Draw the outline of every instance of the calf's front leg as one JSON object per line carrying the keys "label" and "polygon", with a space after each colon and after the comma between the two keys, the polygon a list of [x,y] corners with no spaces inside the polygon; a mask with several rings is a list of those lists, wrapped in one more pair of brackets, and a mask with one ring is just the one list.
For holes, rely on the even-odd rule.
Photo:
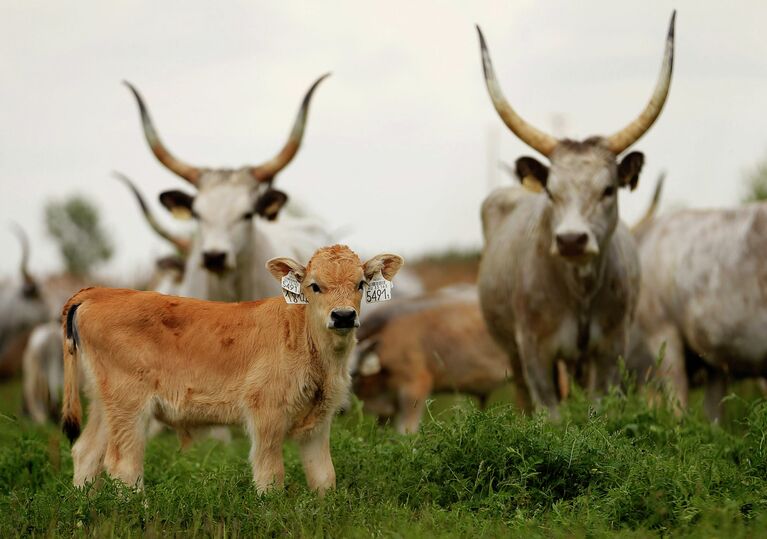
{"label": "calf's front leg", "polygon": [[284,475],[283,446],[286,432],[285,419],[283,414],[276,410],[259,410],[253,411],[248,427],[251,438],[251,447],[249,458],[252,468],[254,482],[259,493],[264,493],[274,488],[282,488],[284,484]]}
{"label": "calf's front leg", "polygon": [[322,496],[329,489],[336,488],[336,477],[329,446],[331,423],[329,418],[325,423],[317,427],[308,435],[299,441],[299,451],[309,488],[316,491]]}

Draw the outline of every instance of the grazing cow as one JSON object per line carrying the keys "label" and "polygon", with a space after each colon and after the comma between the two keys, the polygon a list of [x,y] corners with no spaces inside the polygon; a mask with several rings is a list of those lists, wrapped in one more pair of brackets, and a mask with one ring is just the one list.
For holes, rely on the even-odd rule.
{"label": "grazing cow", "polygon": [[12,353],[17,349],[22,350],[32,328],[38,324],[48,319],[48,308],[37,282],[31,274],[28,267],[29,255],[29,242],[26,234],[19,226],[14,225],[12,229],[20,242],[22,253],[20,265],[21,283],[11,282],[3,283],[0,287],[0,377],[12,376],[18,371],[20,354]]}
{"label": "grazing cow", "polygon": [[109,475],[129,485],[141,486],[147,421],[151,414],[177,429],[214,424],[245,424],[253,442],[250,454],[254,481],[259,492],[283,485],[283,441],[293,437],[298,443],[309,487],[322,493],[336,484],[329,448],[331,419],[347,394],[350,381],[347,369],[348,357],[353,348],[364,284],[374,278],[392,279],[404,261],[399,256],[386,254],[375,256],[363,264],[348,247],[336,245],[318,250],[305,267],[290,258],[276,258],[267,262],[268,271],[278,280],[295,278],[307,305],[289,304],[281,297],[241,303],[212,302],[130,290],[99,288],[85,289],[73,296],[63,310],[62,321],[65,338],[63,429],[72,442],[79,436],[81,409],[77,378],[78,362],[83,362],[91,397],[88,424],[72,449],[75,486],[94,480],[103,467]]}
{"label": "grazing cow", "polygon": [[295,156],[302,142],[311,97],[316,88],[328,75],[323,75],[312,85],[305,96],[287,142],[276,157],[258,166],[247,166],[236,169],[213,169],[196,167],[183,162],[172,155],[162,143],[152,123],[149,112],[136,88],[126,83],[137,100],[145,136],[151,150],[161,163],[197,189],[196,197],[178,190],[166,191],[160,195],[160,202],[178,218],[196,218],[199,227],[187,261],[181,295],[213,300],[234,301],[259,299],[279,292],[279,288],[263,264],[279,252],[301,260],[308,259],[316,248],[329,242],[329,236],[315,220],[294,218],[275,220],[288,198],[286,194],[272,187],[275,177]]}
{"label": "grazing cow", "polygon": [[649,225],[640,244],[639,251],[643,267],[641,289],[637,311],[637,325],[641,338],[638,348],[641,355],[656,357],[665,343],[665,351],[660,374],[683,409],[687,406],[691,376],[702,370],[705,375],[705,412],[713,422],[721,418],[721,401],[726,391],[728,379],[767,376],[767,270],[764,261],[767,251],[767,203],[760,202],[729,209],[683,210],[655,218]]}
{"label": "grazing cow", "polygon": [[644,159],[642,153],[631,152],[618,161],[617,157],[641,137],[659,116],[670,86],[673,58],[674,19],[672,15],[660,77],[650,102],[635,121],[609,137],[592,137],[583,141],[559,140],[526,123],[509,105],[497,82],[483,35],[479,35],[486,86],[496,110],[509,128],[524,142],[550,159],[548,167],[531,157],[518,158],[514,167],[520,182],[540,185],[540,193],[517,186],[498,189],[489,195],[482,205],[482,224],[485,243],[478,278],[481,306],[490,332],[510,357],[516,388],[526,406],[547,407],[554,418],[558,416],[557,362],[564,359],[571,373],[591,391],[603,391],[617,380],[617,358],[626,354],[628,337],[637,299],[640,275],[636,246],[627,228],[618,221],[617,188],[635,188]]}
{"label": "grazing cow", "polygon": [[[417,433],[427,398],[433,393],[460,392],[479,397],[482,408],[489,394],[507,382],[511,374],[508,356],[500,350],[487,331],[479,306],[476,287],[469,286],[434,293],[422,298],[409,298],[381,308],[363,324],[358,336],[360,341],[352,361],[353,391],[364,403],[365,410],[384,418],[394,416],[396,430],[402,434]],[[383,315],[387,315],[385,323],[375,323]]]}

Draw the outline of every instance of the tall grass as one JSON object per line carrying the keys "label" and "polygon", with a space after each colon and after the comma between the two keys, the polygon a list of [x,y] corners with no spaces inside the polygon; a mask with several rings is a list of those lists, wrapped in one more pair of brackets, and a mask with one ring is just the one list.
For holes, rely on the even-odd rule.
{"label": "tall grass", "polygon": [[54,428],[41,428],[9,415],[0,415],[0,535],[164,536],[177,534],[195,536],[443,536],[468,537],[516,534],[528,536],[599,536],[615,534],[641,537],[662,534],[685,536],[759,536],[767,527],[767,405],[762,400],[743,404],[744,414],[731,429],[710,425],[693,413],[680,419],[662,407],[649,407],[639,394],[614,393],[593,404],[577,393],[564,408],[562,421],[551,423],[542,416],[524,417],[509,405],[498,405],[484,412],[466,404],[427,424],[417,436],[401,437],[361,416],[359,406],[335,422],[332,447],[339,488],[322,500],[307,490],[295,448],[286,450],[287,489],[260,497],[251,484],[247,439],[238,435],[230,446],[204,440],[183,453],[172,434],[151,440],[147,452],[144,493],[136,494],[106,479],[99,487],[79,491],[71,486],[72,468],[68,445]]}

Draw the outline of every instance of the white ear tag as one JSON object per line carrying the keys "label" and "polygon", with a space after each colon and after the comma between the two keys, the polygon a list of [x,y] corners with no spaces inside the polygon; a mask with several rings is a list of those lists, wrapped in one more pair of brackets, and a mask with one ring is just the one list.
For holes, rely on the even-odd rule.
{"label": "white ear tag", "polygon": [[293,272],[289,272],[288,275],[282,277],[281,282],[283,296],[287,304],[308,304],[307,299],[301,291],[301,287],[300,283]]}
{"label": "white ear tag", "polygon": [[384,278],[379,271],[368,283],[365,289],[365,299],[367,303],[376,303],[390,300],[393,286],[392,282]]}

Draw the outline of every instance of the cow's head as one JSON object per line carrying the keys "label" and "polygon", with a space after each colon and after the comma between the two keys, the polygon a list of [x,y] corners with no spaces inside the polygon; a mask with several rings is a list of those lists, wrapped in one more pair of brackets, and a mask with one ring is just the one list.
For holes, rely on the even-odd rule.
{"label": "cow's head", "polygon": [[173,156],[162,143],[153,125],[147,108],[137,90],[130,84],[126,83],[135,96],[140,110],[144,133],[151,150],[161,163],[195,187],[198,191],[194,196],[179,190],[166,191],[160,195],[160,202],[178,218],[193,218],[197,221],[199,238],[202,246],[200,264],[210,272],[221,273],[236,268],[238,255],[244,251],[251,240],[253,219],[259,217],[268,220],[275,220],[288,198],[286,194],[272,187],[273,179],[295,156],[302,142],[310,102],[314,91],[327,74],[319,78],[310,88],[304,98],[287,142],[274,158],[258,166],[245,166],[238,169],[212,169],[196,167],[185,163]]}
{"label": "cow's head", "polygon": [[269,270],[278,280],[292,272],[301,284],[301,288],[308,301],[308,314],[315,327],[325,328],[339,335],[346,335],[359,326],[359,314],[364,285],[379,273],[387,280],[391,280],[403,264],[403,260],[400,256],[392,254],[379,254],[363,264],[357,255],[346,246],[335,245],[319,249],[312,257],[306,267],[289,258],[276,258],[268,261],[266,265]]}
{"label": "cow's head", "polygon": [[532,187],[548,198],[550,206],[551,253],[572,262],[585,262],[599,254],[611,237],[618,220],[617,190],[621,188],[635,189],[644,160],[643,153],[631,152],[619,159],[618,156],[638,140],[651,126],[659,115],[667,97],[672,75],[675,12],[671,19],[660,77],[650,101],[640,115],[625,128],[608,137],[592,137],[582,141],[560,140],[539,130],[526,122],[516,113],[505,98],[497,81],[484,38],[478,26],[485,82],[494,106],[504,122],[517,137],[549,159],[549,167],[532,157],[521,157],[516,161],[515,173],[523,185]]}

